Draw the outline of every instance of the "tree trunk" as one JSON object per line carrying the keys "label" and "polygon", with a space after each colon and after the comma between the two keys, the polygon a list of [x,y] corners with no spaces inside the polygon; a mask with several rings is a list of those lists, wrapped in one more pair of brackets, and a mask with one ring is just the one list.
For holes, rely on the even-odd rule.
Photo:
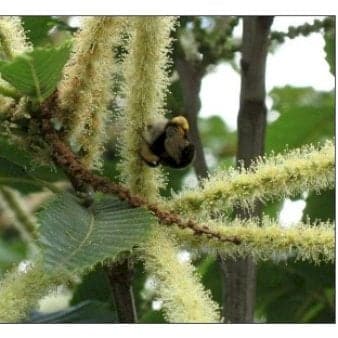
{"label": "tree trunk", "polygon": [[[241,163],[247,168],[256,157],[263,154],[264,150],[265,131],[266,123],[266,112],[265,98],[266,94],[265,85],[265,75],[266,61],[268,49],[268,37],[273,17],[244,17],[243,22],[243,34],[241,68],[241,81],[240,108],[238,116],[238,135],[237,166]],[[242,259],[220,259],[221,268],[223,273],[224,280],[223,309],[223,314],[225,322],[237,323],[252,323],[254,313],[256,282],[256,267],[250,256]],[[261,209],[258,205],[250,214],[246,210],[236,209],[236,215],[241,218],[246,218],[250,216],[261,216]]]}
{"label": "tree trunk", "polygon": [[109,279],[113,294],[115,305],[117,311],[119,323],[135,323],[137,320],[136,310],[132,286],[133,267],[133,263],[130,258],[127,258],[121,262],[116,262],[111,264],[106,267],[107,274]]}
{"label": "tree trunk", "polygon": [[199,95],[203,73],[194,67],[193,62],[190,62],[180,55],[175,58],[175,65],[179,75],[182,89],[184,104],[184,114],[188,119],[190,127],[189,137],[195,146],[196,152],[194,163],[193,162],[194,169],[199,180],[208,176],[208,170],[198,128],[198,115],[201,105]]}

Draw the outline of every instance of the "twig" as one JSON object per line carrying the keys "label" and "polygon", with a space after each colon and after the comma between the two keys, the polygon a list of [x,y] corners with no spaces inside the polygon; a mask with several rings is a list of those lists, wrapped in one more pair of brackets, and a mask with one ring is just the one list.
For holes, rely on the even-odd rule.
{"label": "twig", "polygon": [[144,207],[149,210],[159,219],[161,223],[169,226],[175,224],[181,228],[188,228],[192,230],[195,235],[203,235],[223,241],[238,245],[242,242],[238,237],[232,236],[223,237],[220,233],[211,230],[207,225],[199,224],[191,219],[184,219],[180,216],[176,214],[163,209],[158,205],[154,203],[149,203],[146,199],[135,194],[131,194],[129,190],[120,184],[115,183],[104,177],[93,174],[90,170],[86,169],[65,143],[61,139],[55,130],[50,120],[56,112],[57,108],[57,93],[55,92],[52,96],[41,105],[42,115],[42,123],[41,128],[43,136],[51,147],[51,155],[56,164],[62,168],[68,176],[76,189],[81,191],[86,186],[91,186],[95,191],[99,191],[103,193],[112,193],[117,195],[120,199],[125,200],[132,206],[137,207]]}

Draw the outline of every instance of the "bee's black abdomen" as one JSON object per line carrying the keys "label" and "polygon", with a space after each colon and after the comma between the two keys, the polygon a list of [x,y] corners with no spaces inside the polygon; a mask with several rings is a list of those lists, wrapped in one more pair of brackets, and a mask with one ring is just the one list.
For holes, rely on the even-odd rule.
{"label": "bee's black abdomen", "polygon": [[181,153],[180,159],[178,162],[171,157],[169,156],[162,156],[159,162],[163,165],[178,169],[183,168],[184,168],[190,164],[193,160],[195,155],[195,149],[194,144],[190,143],[185,147],[184,147]]}
{"label": "bee's black abdomen", "polygon": [[165,146],[164,146],[166,135],[164,131],[163,133],[158,136],[157,138],[150,146],[151,151],[156,155],[160,157],[165,153]]}
{"label": "bee's black abdomen", "polygon": [[[186,130],[176,123],[169,121],[164,128],[162,133],[157,136],[156,139],[148,144],[150,151],[159,158],[159,163],[163,165],[178,169],[185,167],[191,163],[195,155],[195,148],[193,144],[187,139],[187,135]],[[147,164],[151,166],[157,166],[153,165],[146,161]]]}

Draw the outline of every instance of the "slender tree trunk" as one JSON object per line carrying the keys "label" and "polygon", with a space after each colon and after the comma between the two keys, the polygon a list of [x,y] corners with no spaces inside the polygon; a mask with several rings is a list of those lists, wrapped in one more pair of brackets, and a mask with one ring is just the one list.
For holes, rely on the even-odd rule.
{"label": "slender tree trunk", "polygon": [[129,258],[128,258],[121,262],[117,262],[107,266],[106,269],[112,290],[116,309],[118,315],[118,319],[120,323],[135,323],[137,320],[136,310],[132,286],[133,264]]}
{"label": "slender tree trunk", "polygon": [[196,156],[193,165],[194,165],[194,169],[199,180],[208,176],[208,170],[205,158],[202,144],[198,128],[198,115],[201,105],[199,95],[203,73],[194,67],[193,63],[181,56],[175,58],[176,71],[178,71],[182,88],[184,103],[184,114],[188,119],[190,126],[190,134],[189,136],[194,144],[196,149]]}
{"label": "slender tree trunk", "polygon": [[[268,49],[268,37],[273,17],[244,17],[241,68],[241,83],[240,106],[238,117],[238,136],[237,165],[242,161],[247,168],[256,157],[263,154],[264,150],[265,131],[266,123],[266,113],[265,98],[266,94],[265,85],[265,75],[266,61]],[[256,282],[256,267],[251,257],[236,260],[230,259],[219,259],[224,277],[223,314],[225,322],[238,323],[252,323],[254,313]],[[253,215],[260,216],[261,212],[261,208],[257,205],[254,211],[249,214],[244,210],[236,210],[237,217],[246,218]]]}

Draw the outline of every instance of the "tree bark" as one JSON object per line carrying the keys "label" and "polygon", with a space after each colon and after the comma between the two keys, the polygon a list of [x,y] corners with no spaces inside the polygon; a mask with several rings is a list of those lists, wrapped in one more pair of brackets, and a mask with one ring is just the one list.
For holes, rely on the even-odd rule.
{"label": "tree bark", "polygon": [[107,273],[113,293],[116,310],[118,315],[118,319],[120,323],[134,323],[137,321],[137,317],[135,304],[132,286],[133,266],[132,261],[127,257],[123,262],[117,262],[107,266],[106,269]]}
{"label": "tree bark", "polygon": [[[238,134],[237,165],[243,164],[247,168],[256,157],[263,154],[264,148],[267,109],[265,103],[266,92],[265,85],[265,77],[266,61],[268,49],[268,38],[273,17],[244,17],[243,22],[243,34],[241,68],[241,81],[240,108],[238,116]],[[223,314],[225,322],[237,323],[252,323],[254,314],[256,283],[256,267],[251,257],[235,260],[220,258],[220,263],[224,279],[223,310]],[[241,218],[261,215],[261,207],[258,205],[250,214],[245,210],[240,209],[236,210],[236,215]]]}
{"label": "tree bark", "polygon": [[182,55],[175,57],[175,66],[180,78],[182,89],[184,104],[184,110],[183,114],[185,115],[189,122],[190,127],[189,136],[192,142],[195,146],[196,155],[193,163],[194,169],[198,179],[199,180],[208,176],[208,170],[204,154],[203,147],[198,128],[198,115],[201,105],[199,94],[203,75],[203,71],[199,70],[198,67],[194,67],[193,62],[185,59]]}

